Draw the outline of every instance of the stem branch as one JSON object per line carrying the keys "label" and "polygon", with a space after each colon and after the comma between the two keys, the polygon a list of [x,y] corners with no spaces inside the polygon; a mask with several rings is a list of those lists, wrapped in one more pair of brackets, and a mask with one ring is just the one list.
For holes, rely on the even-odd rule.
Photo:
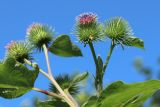
{"label": "stem branch", "polygon": [[91,42],[89,42],[89,46],[92,53],[93,58],[97,69],[98,69],[98,63],[97,58],[94,47],[93,48],[93,43]]}
{"label": "stem branch", "polygon": [[89,42],[89,46],[92,53],[93,58],[95,63],[96,68],[96,72],[95,85],[96,89],[98,93],[97,92],[98,97],[101,93],[103,89],[103,84],[102,77],[102,73],[99,68],[99,64],[97,58],[95,50],[92,42]]}
{"label": "stem branch", "polygon": [[45,76],[48,78],[49,78],[49,75],[41,69],[39,69],[38,65],[33,63],[30,61],[26,59],[24,59],[24,62],[34,68],[37,69],[38,66],[39,73],[40,72]]}
{"label": "stem branch", "polygon": [[59,95],[55,93],[44,90],[37,88],[36,89],[35,87],[31,89],[34,90],[38,92],[40,92],[47,95],[55,97],[61,99],[63,99],[63,96]]}
{"label": "stem branch", "polygon": [[105,64],[103,66],[103,76],[105,72],[105,71],[108,66],[109,61],[111,57],[113,50],[115,46],[114,42],[112,42],[110,46],[110,49],[107,57],[106,60]]}
{"label": "stem branch", "polygon": [[66,94],[59,85],[54,78],[52,74],[50,63],[49,61],[48,50],[45,44],[44,43],[43,47],[46,59],[47,65],[48,70],[49,78],[54,86],[55,86],[62,96],[64,96],[64,98],[68,104],[72,107],[77,107],[73,102]]}
{"label": "stem branch", "polygon": [[70,91],[66,90],[65,91],[70,99],[71,99],[76,106],[77,107],[79,107],[79,104],[77,102],[72,96],[69,92]]}

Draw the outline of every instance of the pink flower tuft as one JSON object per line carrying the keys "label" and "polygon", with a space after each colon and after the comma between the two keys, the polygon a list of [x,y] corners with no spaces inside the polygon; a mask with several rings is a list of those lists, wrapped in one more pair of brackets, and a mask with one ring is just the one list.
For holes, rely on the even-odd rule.
{"label": "pink flower tuft", "polygon": [[97,18],[97,15],[92,13],[84,13],[80,15],[77,17],[78,24],[79,23],[85,25],[85,24],[89,24],[95,22],[96,22]]}
{"label": "pink flower tuft", "polygon": [[42,26],[42,24],[38,23],[33,23],[32,26],[31,24],[27,30],[27,34],[29,35],[32,30],[35,29],[43,27]]}
{"label": "pink flower tuft", "polygon": [[4,47],[7,49],[10,50],[16,43],[16,41],[12,41]]}

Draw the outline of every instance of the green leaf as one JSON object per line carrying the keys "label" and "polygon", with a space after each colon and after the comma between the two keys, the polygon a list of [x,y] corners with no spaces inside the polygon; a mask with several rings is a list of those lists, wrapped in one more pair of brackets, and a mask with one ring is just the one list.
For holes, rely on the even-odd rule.
{"label": "green leaf", "polygon": [[74,44],[72,43],[69,37],[70,36],[64,35],[62,35],[56,38],[56,39],[49,49],[53,54],[64,57],[71,57],[78,56],[82,56],[81,50]]}
{"label": "green leaf", "polygon": [[[153,95],[156,90],[160,89],[160,80],[152,80],[144,82],[129,84],[124,84],[124,83],[120,81],[113,83],[104,90],[100,97],[101,98],[94,99],[94,102],[93,99],[88,101],[87,102],[83,107],[92,107],[93,104],[93,107],[99,106],[97,107],[140,107],[147,99]],[[91,102],[93,103],[90,103]],[[91,105],[88,105],[89,104]]]}
{"label": "green leaf", "polygon": [[29,70],[23,65],[18,63],[18,65],[15,60],[11,58],[10,58],[5,61],[0,63],[0,96],[4,98],[10,99],[12,98],[16,98],[21,96],[30,91],[34,85],[34,83],[37,77],[39,72],[34,70]]}
{"label": "green leaf", "polygon": [[94,103],[98,101],[98,98],[95,96],[91,96],[88,100],[88,101],[83,104],[82,107],[99,107],[98,104],[99,103]]}
{"label": "green leaf", "polygon": [[40,102],[38,103],[38,107],[69,107],[67,103],[57,100],[58,101],[48,101]]}
{"label": "green leaf", "polygon": [[142,40],[139,38],[132,36],[128,36],[121,42],[125,45],[130,46],[134,46],[135,47],[144,49],[144,44],[143,40]]}
{"label": "green leaf", "polygon": [[80,82],[88,77],[88,72],[84,72],[86,73],[80,74],[74,77],[73,82],[73,83],[77,83]]}

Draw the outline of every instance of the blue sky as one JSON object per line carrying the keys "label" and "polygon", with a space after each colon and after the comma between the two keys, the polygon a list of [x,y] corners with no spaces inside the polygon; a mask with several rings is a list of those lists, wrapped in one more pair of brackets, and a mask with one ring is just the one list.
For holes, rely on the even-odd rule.
{"label": "blue sky", "polygon": [[[123,17],[128,20],[133,29],[134,34],[144,40],[145,44],[145,50],[138,49],[136,48],[126,47],[124,51],[118,46],[114,51],[109,65],[108,70],[105,76],[105,84],[118,80],[122,80],[128,83],[136,82],[145,80],[136,72],[133,66],[133,61],[135,57],[139,57],[143,58],[146,65],[150,65],[156,68],[156,60],[159,55],[160,57],[160,47],[159,49],[160,35],[160,16],[159,12],[160,8],[160,0],[0,0],[0,59],[3,59],[5,55],[5,45],[12,40],[21,40],[25,38],[26,32],[27,27],[34,22],[39,22],[48,24],[54,27],[56,32],[56,36],[63,34],[67,34],[71,36],[73,42],[79,46],[82,50],[84,57],[74,58],[64,58],[52,55],[50,55],[54,75],[66,73],[70,74],[78,71],[81,72],[88,71],[92,74],[94,74],[94,63],[90,51],[88,47],[84,48],[82,44],[78,43],[75,36],[72,33],[73,27],[75,23],[75,17],[81,13],[86,12],[93,12],[97,14],[101,22],[104,22],[105,20],[115,16],[119,16]],[[33,91],[21,97],[13,100],[7,100],[0,97],[0,107],[8,107],[12,106],[15,107],[19,107],[23,102],[27,102],[35,96],[43,96],[39,93]],[[98,54],[105,58],[109,47],[110,41],[106,40],[105,42],[99,43],[95,43],[95,47]],[[40,75],[36,82],[36,87],[44,89],[47,89],[49,82],[44,76]],[[44,57],[43,53],[39,54],[35,53],[36,60],[42,68],[46,70]],[[92,76],[89,78],[93,78]],[[89,83],[90,85],[93,83]]]}

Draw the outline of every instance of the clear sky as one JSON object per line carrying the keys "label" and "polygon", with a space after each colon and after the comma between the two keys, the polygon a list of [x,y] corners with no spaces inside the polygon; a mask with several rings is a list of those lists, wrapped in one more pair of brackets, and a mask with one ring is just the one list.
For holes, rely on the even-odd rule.
{"label": "clear sky", "polygon": [[[48,24],[54,27],[56,32],[56,36],[63,34],[67,34],[71,37],[73,42],[79,46],[82,50],[84,56],[80,58],[64,58],[50,55],[54,75],[69,73],[80,71],[80,72],[89,71],[91,78],[94,73],[94,63],[90,51],[88,47],[84,48],[82,44],[78,43],[75,36],[72,34],[72,30],[75,23],[75,17],[81,13],[86,12],[95,12],[99,17],[99,21],[103,22],[107,19],[116,16],[121,16],[128,20],[133,29],[134,34],[144,40],[145,44],[145,50],[138,49],[136,48],[126,47],[124,51],[119,47],[115,49],[109,65],[108,70],[105,76],[105,84],[118,80],[122,80],[128,83],[136,82],[145,80],[136,72],[133,66],[133,61],[135,57],[142,57],[147,65],[156,66],[156,59],[160,54],[160,36],[160,0],[0,0],[0,59],[3,59],[5,55],[5,46],[9,41],[14,40],[21,40],[25,38],[26,32],[27,27],[34,22],[39,22]],[[20,107],[23,102],[27,102],[35,96],[42,96],[41,94],[33,91],[21,97],[13,100],[7,100],[0,97],[0,107]],[[108,39],[104,43],[95,43],[97,54],[99,53],[105,59],[107,53],[109,44],[110,44]],[[36,87],[44,89],[48,89],[48,80],[44,76],[40,75],[36,82]],[[42,54],[35,53],[36,60],[42,68],[46,70],[45,64],[44,55]]]}

